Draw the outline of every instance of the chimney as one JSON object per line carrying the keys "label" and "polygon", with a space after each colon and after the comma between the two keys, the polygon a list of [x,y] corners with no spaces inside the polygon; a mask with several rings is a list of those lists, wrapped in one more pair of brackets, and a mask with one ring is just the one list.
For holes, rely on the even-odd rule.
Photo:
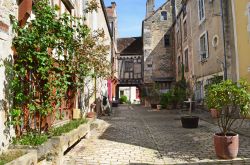
{"label": "chimney", "polygon": [[153,0],[147,0],[146,7],[146,18],[147,18],[154,13],[155,1]]}
{"label": "chimney", "polygon": [[111,2],[112,8],[116,8],[116,2]]}

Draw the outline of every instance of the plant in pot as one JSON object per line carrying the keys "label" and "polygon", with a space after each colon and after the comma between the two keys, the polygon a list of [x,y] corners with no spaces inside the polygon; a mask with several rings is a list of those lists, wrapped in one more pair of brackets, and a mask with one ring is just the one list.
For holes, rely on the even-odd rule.
{"label": "plant in pot", "polygon": [[194,96],[194,92],[193,92],[195,87],[196,81],[196,79],[190,79],[189,83],[188,84],[187,96],[189,96],[186,102],[185,100],[184,102],[189,104],[189,115],[183,116],[181,118],[182,127],[185,128],[197,128],[198,126],[199,121],[199,117],[197,116],[192,115],[192,109],[194,109],[194,105],[195,101],[193,101]]}
{"label": "plant in pot", "polygon": [[241,126],[235,123],[238,119],[242,119],[249,114],[250,100],[250,94],[248,91],[249,86],[246,81],[240,81],[236,83],[232,82],[231,80],[227,80],[222,82],[218,84],[211,85],[208,89],[208,93],[205,99],[206,103],[211,107],[215,107],[215,108],[220,114],[220,118],[218,118],[217,122],[221,132],[214,134],[214,139],[215,151],[218,158],[227,159],[232,159],[237,157],[239,145],[239,135],[233,132],[236,129]]}
{"label": "plant in pot", "polygon": [[[214,84],[218,84],[222,82],[223,81],[223,77],[222,76],[214,75],[213,78],[212,77],[209,81],[209,84],[205,85],[206,96],[209,94],[209,90],[210,86]],[[211,117],[214,118],[218,118],[220,115],[219,111],[216,110],[215,107],[212,106],[214,105],[212,101],[214,100],[210,100],[210,101],[206,103],[207,106],[211,114]]]}
{"label": "plant in pot", "polygon": [[167,92],[161,94],[160,99],[160,104],[162,105],[162,109],[163,108],[169,109],[168,108],[171,102],[172,93],[171,90]]}
{"label": "plant in pot", "polygon": [[156,84],[154,84],[150,89],[149,96],[150,100],[151,108],[156,109],[160,108],[161,107],[160,102],[160,93],[159,86]]}

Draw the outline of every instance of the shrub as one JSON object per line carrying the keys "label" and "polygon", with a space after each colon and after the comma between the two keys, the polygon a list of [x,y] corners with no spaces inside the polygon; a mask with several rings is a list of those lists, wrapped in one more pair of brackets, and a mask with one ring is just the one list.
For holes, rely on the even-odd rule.
{"label": "shrub", "polygon": [[82,124],[86,123],[88,121],[85,119],[81,119],[77,120],[73,120],[68,123],[56,128],[52,128],[48,133],[49,134],[40,134],[36,132],[30,132],[25,135],[24,135],[19,138],[14,138],[13,140],[13,144],[27,145],[36,146],[40,145],[47,141],[50,136],[60,136],[64,133],[70,132],[72,130],[77,128]]}
{"label": "shrub", "polygon": [[169,104],[170,105],[172,97],[172,93],[173,92],[169,91],[168,92],[161,94],[160,104],[164,107],[166,108]]}
{"label": "shrub", "polygon": [[70,132],[72,130],[77,128],[82,124],[87,122],[87,120],[85,119],[80,119],[78,120],[73,120],[66,124],[62,126],[55,128],[52,129],[51,134],[53,136],[60,136],[64,133]]}
{"label": "shrub", "polygon": [[218,121],[218,126],[220,127],[221,131],[222,134],[225,135],[230,131],[237,128],[233,128],[236,120],[236,117],[240,114],[245,117],[249,113],[250,103],[250,93],[248,92],[248,88],[249,86],[246,81],[240,81],[237,83],[232,82],[231,80],[227,80],[222,82],[218,84],[214,84],[210,86],[209,87],[206,94],[205,101],[209,108],[214,108],[219,112],[220,116],[219,120]]}
{"label": "shrub", "polygon": [[17,138],[13,139],[13,144],[27,145],[36,146],[40,145],[47,141],[48,137],[48,135],[44,134],[34,133],[31,132],[27,133],[28,134],[22,136],[19,138]]}
{"label": "shrub", "polygon": [[127,103],[128,99],[127,96],[123,95],[120,97],[120,101],[123,105],[123,103]]}

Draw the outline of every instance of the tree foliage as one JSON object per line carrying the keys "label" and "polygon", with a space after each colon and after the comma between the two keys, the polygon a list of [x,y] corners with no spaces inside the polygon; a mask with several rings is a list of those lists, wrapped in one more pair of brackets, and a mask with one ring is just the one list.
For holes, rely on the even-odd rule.
{"label": "tree foliage", "polygon": [[249,86],[246,81],[242,81],[242,80],[237,83],[232,82],[231,80],[227,80],[217,84],[212,84],[207,90],[206,96],[205,100],[208,107],[210,108],[214,108],[219,112],[220,116],[218,120],[218,126],[220,127],[222,135],[226,135],[230,131],[236,128],[234,124],[237,119],[238,115],[240,115],[244,117],[250,113],[249,111],[250,105],[250,93],[248,92]]}
{"label": "tree foliage", "polygon": [[[39,120],[37,129],[40,133],[42,129],[42,121],[46,116],[59,109],[63,101],[67,101],[70,95],[74,95],[78,88],[84,88],[84,79],[89,76],[96,77],[105,77],[109,76],[111,67],[107,59],[108,47],[104,45],[105,37],[103,30],[93,31],[83,24],[85,18],[80,18],[74,17],[68,14],[63,14],[60,16],[56,15],[57,6],[50,6],[48,0],[41,0],[34,3],[33,10],[36,18],[28,22],[22,28],[12,16],[14,30],[16,35],[13,41],[13,47],[16,53],[12,70],[12,77],[11,86],[13,97],[13,105],[10,111],[10,116],[12,117],[11,124],[18,126],[23,125],[25,129],[30,130],[30,124],[28,123],[38,116]],[[95,1],[91,1],[91,5],[86,11],[91,12],[97,8]],[[24,116],[22,121],[20,116]]]}

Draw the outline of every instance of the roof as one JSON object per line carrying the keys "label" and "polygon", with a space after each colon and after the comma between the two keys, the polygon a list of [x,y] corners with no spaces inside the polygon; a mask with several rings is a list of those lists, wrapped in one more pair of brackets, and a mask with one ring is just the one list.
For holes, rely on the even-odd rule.
{"label": "roof", "polygon": [[119,53],[122,55],[127,55],[125,54],[129,55],[136,54],[142,55],[143,53],[143,46],[142,37],[131,37],[129,38],[120,38],[117,40],[117,44],[118,52]]}

